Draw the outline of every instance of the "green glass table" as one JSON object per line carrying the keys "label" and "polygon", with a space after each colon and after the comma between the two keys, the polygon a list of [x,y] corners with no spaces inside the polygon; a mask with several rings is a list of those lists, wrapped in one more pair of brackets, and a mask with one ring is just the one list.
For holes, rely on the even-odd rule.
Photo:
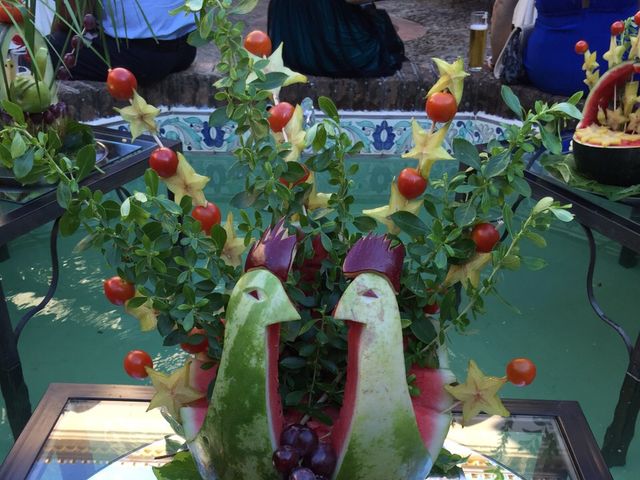
{"label": "green glass table", "polygon": [[[154,478],[151,467],[161,465],[170,460],[172,450],[183,442],[173,432],[158,410],[146,411],[153,392],[152,387],[134,386],[67,384],[52,384],[0,469],[0,479],[57,480],[142,480]],[[454,421],[445,444],[450,451],[468,457],[462,468],[466,479],[494,478],[494,473],[500,472],[507,480],[604,480],[612,478],[601,456],[597,445],[577,401],[504,400],[513,416],[507,418],[479,414],[470,425],[463,428],[459,422],[459,412],[454,412]]]}

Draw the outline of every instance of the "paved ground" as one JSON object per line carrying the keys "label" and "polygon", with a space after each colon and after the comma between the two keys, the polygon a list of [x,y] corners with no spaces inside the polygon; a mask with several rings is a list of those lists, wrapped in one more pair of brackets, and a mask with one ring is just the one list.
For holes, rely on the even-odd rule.
{"label": "paved ground", "polygon": [[[377,2],[378,8],[383,8],[388,11],[399,30],[400,35],[405,42],[406,55],[410,62],[423,66],[428,64],[433,56],[443,57],[448,59],[466,55],[468,43],[468,20],[470,11],[491,9],[492,0],[386,0]],[[213,46],[206,46],[199,49],[195,64],[192,68],[196,73],[208,73],[212,71],[218,57],[218,53]],[[268,0],[260,0],[255,10],[243,18],[247,32],[257,28],[266,31]]]}

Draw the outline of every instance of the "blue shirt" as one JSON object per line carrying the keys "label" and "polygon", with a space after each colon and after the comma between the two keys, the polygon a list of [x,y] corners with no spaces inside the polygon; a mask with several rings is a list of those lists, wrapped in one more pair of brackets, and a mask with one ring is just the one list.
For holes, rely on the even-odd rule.
{"label": "blue shirt", "polygon": [[196,29],[194,18],[192,14],[186,15],[182,12],[176,15],[170,15],[168,12],[184,5],[184,0],[103,0],[103,11],[102,26],[107,35],[116,38],[138,39],[147,38],[155,38],[159,40],[172,40],[183,36]]}
{"label": "blue shirt", "polygon": [[524,65],[531,83],[539,89],[552,94],[569,95],[579,90],[586,90],[586,86],[583,82],[585,75],[581,68],[584,58],[574,52],[575,43],[580,40],[586,40],[591,51],[597,51],[602,74],[606,68],[606,61],[602,61],[602,55],[609,49],[610,27],[614,21],[625,19],[635,14],[638,9],[638,0],[590,0],[590,8],[582,8],[582,0],[536,0],[538,15],[534,28],[529,37],[524,54]]}

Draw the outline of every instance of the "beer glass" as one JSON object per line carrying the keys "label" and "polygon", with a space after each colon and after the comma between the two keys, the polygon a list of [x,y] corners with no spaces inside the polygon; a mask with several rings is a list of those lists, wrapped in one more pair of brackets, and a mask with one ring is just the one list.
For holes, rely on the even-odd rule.
{"label": "beer glass", "polygon": [[484,62],[486,51],[486,45],[488,26],[488,11],[476,11],[471,13],[470,30],[469,58],[468,65],[470,71],[481,71]]}

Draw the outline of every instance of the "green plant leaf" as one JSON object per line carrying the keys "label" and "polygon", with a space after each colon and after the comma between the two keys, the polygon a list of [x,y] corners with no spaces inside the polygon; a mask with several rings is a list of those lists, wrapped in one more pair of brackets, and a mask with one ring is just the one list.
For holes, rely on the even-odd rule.
{"label": "green plant leaf", "polygon": [[514,112],[518,119],[522,120],[523,116],[523,110],[520,102],[518,98],[510,87],[503,85],[501,89],[501,96],[503,100],[510,110]]}
{"label": "green plant leaf", "polygon": [[547,262],[542,258],[530,257],[523,256],[521,259],[524,265],[529,269],[533,271],[541,270],[547,266]]}
{"label": "green plant leaf", "polygon": [[11,155],[13,159],[16,159],[24,154],[27,150],[27,146],[25,141],[23,137],[20,133],[15,133],[12,140],[10,150]]}
{"label": "green plant leaf", "polygon": [[18,157],[14,159],[13,168],[13,172],[17,179],[20,179],[25,177],[30,173],[33,168],[34,164],[34,152],[32,148],[25,153]]}
{"label": "green plant leaf", "polygon": [[418,216],[406,211],[399,211],[391,215],[391,218],[398,228],[413,237],[423,236],[428,230],[426,225]]}
{"label": "green plant leaf", "polygon": [[204,0],[186,0],[185,3],[185,7],[194,12],[198,12],[203,8]]}
{"label": "green plant leaf", "polygon": [[560,208],[551,208],[550,210],[557,219],[563,222],[570,222],[574,219],[574,215],[568,211],[564,209]]}
{"label": "green plant leaf", "polygon": [[17,104],[13,103],[8,100],[3,100],[2,105],[3,109],[12,117],[14,121],[20,124],[25,124],[25,119],[24,114],[21,108]]}
{"label": "green plant leaf", "polygon": [[459,227],[463,227],[472,224],[476,218],[477,214],[476,206],[472,203],[466,203],[456,208],[454,212],[454,221]]}
{"label": "green plant leaf", "polygon": [[242,15],[249,13],[254,10],[257,4],[258,4],[258,0],[239,0],[233,7],[231,10],[231,13]]}
{"label": "green plant leaf", "polygon": [[484,166],[483,171],[484,175],[488,178],[496,177],[505,171],[509,164],[511,160],[511,156],[509,150],[505,150],[492,156],[489,160]]}
{"label": "green plant leaf", "polygon": [[226,124],[229,120],[226,112],[226,108],[222,107],[218,107],[212,112],[209,117],[209,127],[221,127]]}
{"label": "green plant leaf", "polygon": [[410,329],[417,339],[426,344],[429,344],[432,340],[436,338],[436,331],[432,323],[426,316],[423,316],[413,320],[410,326]]}
{"label": "green plant leaf", "polygon": [[271,90],[276,88],[281,87],[284,82],[288,78],[287,74],[280,72],[270,72],[265,75],[265,80],[254,80],[251,84],[260,89],[265,90]]}
{"label": "green plant leaf", "polygon": [[62,215],[59,226],[60,226],[60,233],[64,236],[69,236],[76,232],[80,225],[80,220],[77,215],[69,211],[67,211]]}
{"label": "green plant leaf", "polygon": [[503,208],[503,219],[506,228],[509,233],[509,234],[513,236],[513,212],[510,205],[509,204],[505,204]]}
{"label": "green plant leaf", "polygon": [[370,232],[376,228],[377,222],[373,218],[366,216],[359,216],[354,218],[353,222],[355,227],[360,231],[364,233]]}
{"label": "green plant leaf", "polygon": [[280,365],[285,368],[294,370],[302,368],[306,365],[307,361],[303,358],[295,356],[284,357],[280,362]]}
{"label": "green plant leaf", "polygon": [[458,137],[453,139],[453,147],[454,157],[460,162],[477,170],[480,170],[481,166],[479,153],[477,147],[466,140]]}
{"label": "green plant leaf", "polygon": [[577,120],[581,120],[583,115],[581,111],[573,104],[569,101],[570,102],[564,102],[553,105],[550,109],[550,111],[558,111],[562,112],[571,117]]}
{"label": "green plant leaf", "polygon": [[96,160],[96,151],[94,145],[86,145],[78,151],[76,158],[76,162],[78,166],[78,180],[81,180],[91,173],[95,166]]}
{"label": "green plant leaf", "polygon": [[329,98],[321,95],[318,99],[318,104],[320,108],[328,117],[332,119],[336,122],[339,122],[339,116],[338,111],[333,101]]}
{"label": "green plant leaf", "polygon": [[56,198],[59,205],[64,208],[67,209],[71,201],[72,197],[71,189],[67,183],[61,181],[58,185],[56,191]]}
{"label": "green plant leaf", "polygon": [[545,239],[540,235],[534,232],[530,231],[529,231],[524,234],[525,237],[531,241],[535,245],[541,248],[547,247],[547,243]]}
{"label": "green plant leaf", "polygon": [[161,467],[152,467],[153,472],[157,480],[174,480],[178,479],[183,480],[201,480],[201,477],[191,453],[187,451],[188,452],[180,452],[176,454],[172,461]]}

